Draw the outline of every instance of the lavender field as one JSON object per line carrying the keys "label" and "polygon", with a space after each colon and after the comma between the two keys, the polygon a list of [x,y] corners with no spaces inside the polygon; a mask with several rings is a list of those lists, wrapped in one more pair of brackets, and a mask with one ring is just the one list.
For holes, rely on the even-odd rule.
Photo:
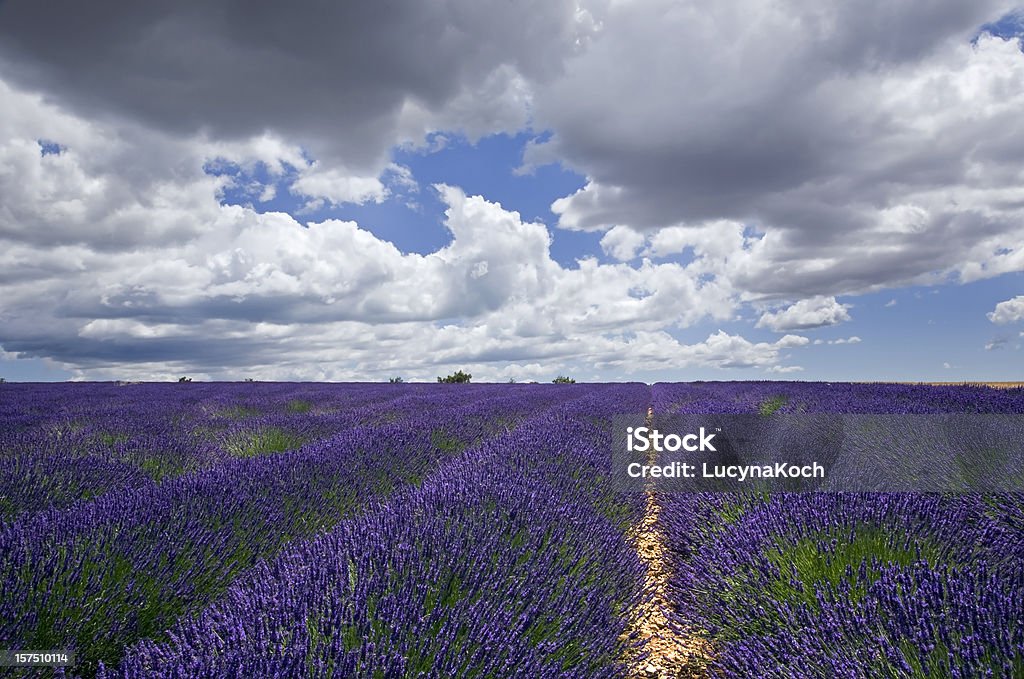
{"label": "lavender field", "polygon": [[[338,384],[3,384],[0,395],[0,649],[63,649],[76,651],[76,665],[46,672],[87,677],[621,677],[629,676],[894,677],[1024,677],[1024,497],[1019,495],[686,493],[644,494],[615,492],[609,477],[618,416],[683,413],[1024,413],[1024,389],[752,382],[736,383],[552,385]],[[641,545],[645,538],[657,542],[657,563]],[[658,626],[641,619],[654,608],[664,620]]]}

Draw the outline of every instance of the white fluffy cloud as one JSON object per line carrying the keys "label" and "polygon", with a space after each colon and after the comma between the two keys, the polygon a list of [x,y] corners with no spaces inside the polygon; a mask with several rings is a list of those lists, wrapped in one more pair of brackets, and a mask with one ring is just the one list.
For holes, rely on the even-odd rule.
{"label": "white fluffy cloud", "polygon": [[[675,367],[769,368],[781,359],[781,352],[806,345],[807,339],[790,334],[774,342],[755,342],[720,330],[695,343],[679,342],[668,330],[704,321],[729,321],[738,303],[729,290],[694,267],[676,263],[602,264],[588,257],[567,268],[551,259],[549,229],[483,198],[443,184],[433,187],[447,207],[444,221],[453,238],[447,246],[426,255],[405,253],[353,222],[334,220],[302,224],[291,215],[218,202],[227,179],[202,172],[212,158],[243,166],[259,162],[283,177],[285,166],[299,163],[299,180],[319,173],[294,147],[264,136],[227,145],[196,139],[179,140],[141,129],[118,129],[87,122],[23,92],[6,87],[3,116],[7,141],[0,145],[0,189],[13,200],[0,219],[0,283],[3,350],[11,355],[50,358],[88,377],[164,378],[180,371],[199,377],[254,375],[265,378],[324,379],[379,378],[393,373],[428,379],[446,370],[464,366],[482,377],[531,379],[560,368],[576,374],[595,369],[618,375]],[[35,139],[52,136],[61,139],[62,152],[45,155]],[[179,159],[170,170],[144,164],[145,159]],[[124,174],[118,163],[135,158],[140,172]]]}
{"label": "white fluffy cloud", "polygon": [[1024,294],[998,303],[995,307],[993,311],[987,314],[987,318],[993,323],[1002,324],[1016,322],[1024,319]]}
{"label": "white fluffy cloud", "polygon": [[605,253],[620,261],[628,261],[633,259],[646,240],[644,235],[628,227],[616,226],[606,232],[601,239],[600,244]]}
{"label": "white fluffy cloud", "polygon": [[793,330],[803,330],[833,325],[850,320],[847,305],[838,303],[834,297],[817,297],[799,301],[786,308],[776,312],[765,312],[757,322],[757,327],[766,327],[778,332]]}
{"label": "white fluffy cloud", "polygon": [[366,176],[359,176],[340,168],[322,169],[318,163],[313,163],[311,168],[291,184],[292,193],[314,199],[325,200],[333,204],[350,203],[362,204],[368,201],[380,202],[388,196],[385,186],[376,175]]}
{"label": "white fluffy cloud", "polygon": [[825,344],[830,345],[857,344],[863,341],[859,336],[852,336],[847,338],[840,338],[832,340],[827,340],[817,339],[813,341],[813,345],[821,345]]}
{"label": "white fluffy cloud", "polygon": [[[972,43],[977,27],[1009,9],[1002,2],[872,2],[854,7],[847,3],[792,0],[770,4],[747,0],[712,3],[645,0],[611,4],[601,16],[602,30],[586,51],[568,59],[563,74],[536,89],[535,117],[556,134],[528,149],[526,166],[559,161],[588,176],[587,186],[553,203],[561,228],[613,232],[608,254],[627,257],[636,241],[622,236],[624,226],[655,234],[651,240],[691,245],[694,236],[671,231],[708,225],[726,241],[714,256],[716,272],[747,296],[790,299],[857,293],[905,284],[941,281],[951,274],[966,282],[1024,268],[1024,192],[1019,161],[1024,150],[1024,60],[1019,41],[982,35]],[[752,244],[736,238],[735,223],[755,228],[762,236]]]}

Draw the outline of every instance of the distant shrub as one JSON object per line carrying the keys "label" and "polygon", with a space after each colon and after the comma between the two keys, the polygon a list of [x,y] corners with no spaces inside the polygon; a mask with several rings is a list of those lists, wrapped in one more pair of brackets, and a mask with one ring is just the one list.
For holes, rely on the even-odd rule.
{"label": "distant shrub", "polygon": [[178,378],[178,382],[181,383],[191,382],[193,380],[189,377],[183,376]]}
{"label": "distant shrub", "polygon": [[395,377],[389,378],[389,383],[394,384],[399,384],[404,382],[403,378],[399,376]]}
{"label": "distant shrub", "polygon": [[471,381],[472,375],[461,370],[460,370],[443,378],[439,376],[437,378],[438,383],[468,383]]}
{"label": "distant shrub", "polygon": [[248,383],[252,383],[255,382],[254,378],[249,377],[244,379],[244,381]]}
{"label": "distant shrub", "polygon": [[573,384],[576,382],[575,379],[567,376],[563,376],[559,375],[561,376],[556,377],[552,382],[556,384]]}

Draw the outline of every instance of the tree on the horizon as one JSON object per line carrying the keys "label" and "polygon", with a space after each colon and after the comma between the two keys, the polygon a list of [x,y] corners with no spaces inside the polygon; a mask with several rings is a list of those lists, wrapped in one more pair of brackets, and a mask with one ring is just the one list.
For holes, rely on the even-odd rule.
{"label": "tree on the horizon", "polygon": [[573,384],[577,381],[573,378],[566,376],[559,375],[559,376],[555,378],[552,382],[555,384]]}
{"label": "tree on the horizon", "polygon": [[439,376],[437,378],[438,383],[468,383],[471,381],[472,375],[461,370],[460,370],[443,378]]}

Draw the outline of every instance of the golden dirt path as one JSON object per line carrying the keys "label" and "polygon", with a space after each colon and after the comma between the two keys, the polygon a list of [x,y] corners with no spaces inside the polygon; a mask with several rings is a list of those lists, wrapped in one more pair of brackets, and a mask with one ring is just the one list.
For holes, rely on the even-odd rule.
{"label": "golden dirt path", "polygon": [[[709,657],[708,642],[696,634],[684,634],[670,625],[669,618],[673,605],[667,594],[667,586],[670,575],[664,536],[661,531],[658,519],[661,508],[652,486],[646,492],[646,506],[644,515],[631,537],[639,555],[647,567],[645,588],[651,595],[646,601],[630,613],[626,635],[633,635],[645,641],[644,647],[628,660],[629,671],[628,676],[634,679],[675,679],[707,676],[705,668]],[[651,424],[654,410],[649,408],[647,415],[647,426]],[[653,451],[647,461],[654,462]],[[645,651],[648,657],[641,657]]]}

